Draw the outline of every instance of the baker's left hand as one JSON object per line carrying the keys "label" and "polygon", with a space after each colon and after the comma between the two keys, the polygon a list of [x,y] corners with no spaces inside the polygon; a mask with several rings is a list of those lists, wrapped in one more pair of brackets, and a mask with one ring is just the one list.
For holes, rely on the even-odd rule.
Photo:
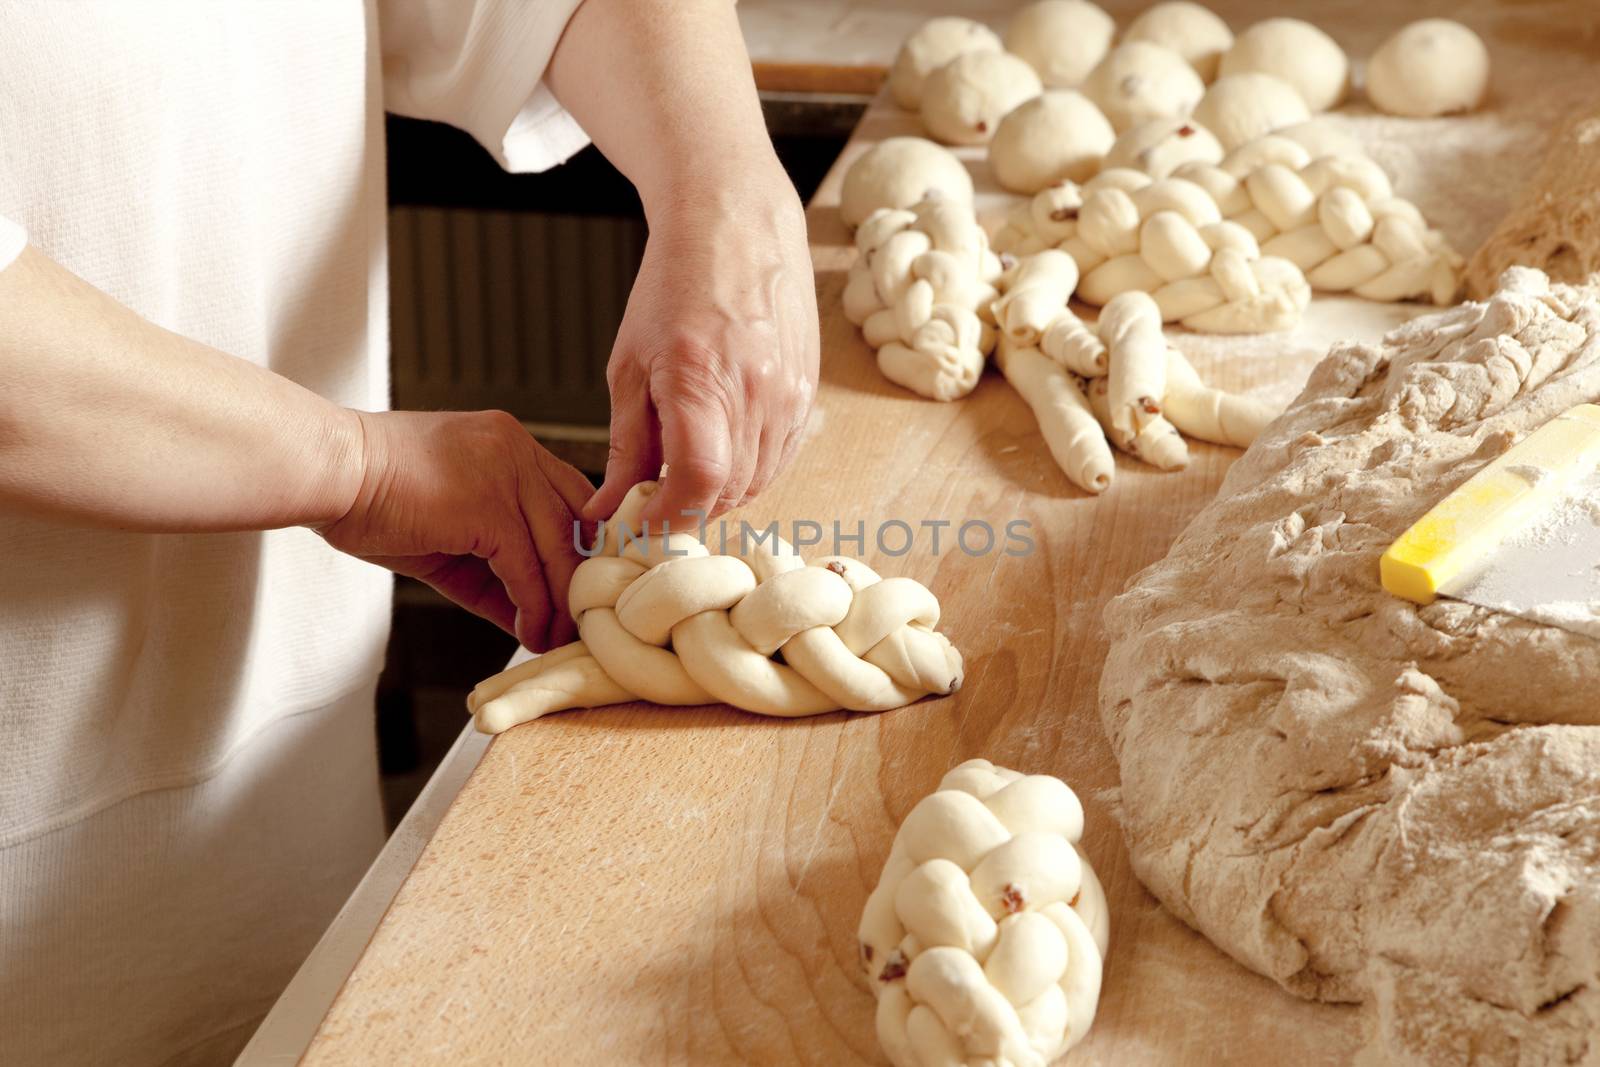
{"label": "baker's left hand", "polygon": [[750,175],[712,180],[650,212],[650,236],[607,369],[611,398],[611,443],[604,484],[584,508],[585,519],[608,518],[632,484],[655,477],[665,462],[668,477],[643,517],[682,523],[681,514],[694,509],[711,516],[743,503],[768,485],[796,450],[818,383],[819,339],[815,288],[802,208],[790,182],[775,161]]}

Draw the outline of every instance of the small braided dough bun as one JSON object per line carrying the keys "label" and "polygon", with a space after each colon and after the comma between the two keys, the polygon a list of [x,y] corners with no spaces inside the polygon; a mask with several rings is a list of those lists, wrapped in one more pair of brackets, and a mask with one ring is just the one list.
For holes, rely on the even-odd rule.
{"label": "small braided dough bun", "polygon": [[1089,99],[1074,90],[1048,90],[1012,110],[1001,121],[990,144],[987,158],[998,182],[1009,190],[1030,195],[1058,180],[1084,181],[1098,171],[1116,136],[1112,126]]}
{"label": "small braided dough bun", "polygon": [[1162,407],[1163,414],[1185,435],[1202,440],[1238,448],[1247,448],[1282,411],[1282,407],[1257,398],[1232,394],[1205,385],[1193,367],[1178,350],[1167,348],[1166,387]]}
{"label": "small braided dough bun", "polygon": [[946,144],[984,144],[990,140],[1003,117],[1017,106],[1041,93],[1042,86],[1033,68],[1017,57],[1008,53],[979,51],[962,54],[931,73],[924,82],[921,110],[922,121],[931,135]]}
{"label": "small braided dough bun", "polygon": [[1118,136],[1104,160],[1104,167],[1124,167],[1140,170],[1157,179],[1164,178],[1180,165],[1191,162],[1220,163],[1225,151],[1211,132],[1190,117],[1156,119],[1135,126]]}
{"label": "small braided dough bun", "polygon": [[935,791],[912,808],[899,829],[879,881],[866,903],[859,930],[861,960],[878,1003],[876,1019],[879,1041],[894,1067],[1045,1067],[1084,1038],[1095,1017],[1109,932],[1109,913],[1103,889],[1077,845],[1084,824],[1081,803],[1059,778],[1026,775],[974,759],[949,771]]}
{"label": "small braided dough bun", "polygon": [[861,327],[866,341],[876,349],[879,369],[889,380],[931,399],[954,400],[975,388],[994,338],[991,307],[1002,268],[969,206],[938,197],[919,202],[912,210],[881,210],[868,217],[856,233],[858,255],[850,270],[843,296],[845,317]]}
{"label": "small braided dough bun", "polygon": [[1226,22],[1206,8],[1189,0],[1169,0],[1150,7],[1130,23],[1123,36],[1124,41],[1147,41],[1169,48],[1181,55],[1208,84],[1215,79],[1221,57],[1233,45],[1234,37]]}
{"label": "small braided dough bun", "polygon": [[1366,93],[1376,108],[1390,114],[1413,117],[1429,117],[1470,110],[1480,105],[1488,89],[1490,58],[1482,40],[1469,28],[1453,20],[1433,18],[1410,23],[1385,41],[1369,59],[1366,75]]}
{"label": "small braided dough bun", "polygon": [[790,717],[846,708],[861,711],[897,708],[929,695],[954,693],[963,679],[960,653],[936,630],[939,603],[927,589],[910,578],[882,578],[860,561],[831,557],[807,563],[780,537],[743,546],[741,555],[713,555],[690,533],[633,538],[620,531],[648,532],[639,517],[658,484],[644,481],[629,491],[592,556],[577,566],[569,591],[569,605],[582,639],[481,682],[467,702],[481,732],[496,733],[551,712],[637,699],[673,706],[720,702],[761,714]]}
{"label": "small braided dough bun", "polygon": [[998,52],[1004,49],[1000,39],[989,27],[970,19],[952,16],[931,19],[908,36],[901,46],[892,65],[888,81],[891,94],[901,108],[916,112],[920,107],[924,82],[928,74],[961,54],[974,51]]}
{"label": "small braided dough bun", "polygon": [[1225,150],[1231,150],[1283,127],[1299,124],[1310,119],[1310,113],[1304,101],[1290,84],[1269,74],[1250,72],[1221,76],[1212,84],[1194,110],[1193,117],[1214,134]]}
{"label": "small braided dough bun", "polygon": [[1220,76],[1254,72],[1272,75],[1293,87],[1311,112],[1321,112],[1337,106],[1345,97],[1349,83],[1349,61],[1337,43],[1318,27],[1299,19],[1279,17],[1261,20],[1239,34],[1233,46],[1222,58],[1219,68]]}
{"label": "small braided dough bun", "polygon": [[1100,109],[1118,132],[1157,118],[1189,116],[1205,93],[1205,86],[1196,72],[1177,52],[1149,42],[1136,41],[1123,44],[1112,50],[1090,74],[1083,87],[1085,93]]}
{"label": "small braided dough bun", "polygon": [[1178,168],[1173,177],[1201,185],[1218,204],[1225,218],[1249,231],[1267,257],[1280,257],[1298,267],[1315,290],[1350,293],[1377,301],[1428,299],[1441,306],[1453,303],[1460,290],[1463,261],[1439,232],[1430,228],[1415,206],[1395,196],[1384,171],[1366,155],[1312,157],[1300,144],[1271,135],[1232,152],[1218,168],[1196,163]]}
{"label": "small braided dough bun", "polygon": [[1077,378],[1035,346],[1016,345],[1002,335],[996,350],[996,361],[1007,381],[1017,390],[1033,412],[1053,459],[1075,485],[1095,495],[1110,487],[1115,465],[1107,439]]}
{"label": "small braided dough bun", "polygon": [[1070,88],[1079,86],[1109,49],[1116,28],[1112,18],[1088,0],[1041,0],[1017,11],[1004,33],[1006,50],[1028,62],[1038,74],[1044,87]]}
{"label": "small braided dough bun", "polygon": [[883,209],[907,209],[935,193],[958,203],[971,205],[974,198],[974,186],[970,175],[960,160],[947,149],[923,138],[904,136],[889,138],[870,148],[852,163],[843,180],[840,207],[841,217],[848,227],[857,227],[876,210]]}

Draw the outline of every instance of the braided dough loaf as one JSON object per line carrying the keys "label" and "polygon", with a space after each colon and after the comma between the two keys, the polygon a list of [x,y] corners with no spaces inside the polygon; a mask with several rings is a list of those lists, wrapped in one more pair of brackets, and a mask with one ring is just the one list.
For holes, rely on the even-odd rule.
{"label": "braided dough loaf", "polygon": [[898,105],[907,110],[916,111],[920,108],[924,82],[928,74],[963,53],[973,51],[1003,51],[1001,39],[984,24],[967,18],[951,16],[931,19],[923,24],[905,39],[896,55],[888,79],[890,92]]}
{"label": "braided dough loaf", "polygon": [[1069,253],[1080,267],[1079,297],[1090,304],[1102,305],[1121,292],[1140,290],[1152,293],[1165,321],[1178,321],[1197,331],[1250,334],[1295,326],[1310,297],[1310,289],[1298,268],[1286,260],[1262,256],[1256,240],[1246,228],[1223,219],[1219,206],[1203,187],[1177,177],[1155,181],[1143,172],[1111,168],[1080,187],[1069,182],[1046,189],[1016,211],[996,238],[997,247],[1019,255],[1054,246]]}
{"label": "braided dough loaf", "polygon": [[1406,323],[1378,344],[1335,345],[1292,408],[1232,467],[1217,497],[1105,613],[1111,644],[1100,687],[1100,712],[1121,772],[1123,828],[1136,875],[1177,915],[1239,961],[1305,998],[1364,1006],[1379,1045],[1360,1061],[1435,1067],[1594,1063],[1600,1011],[1600,641],[1445,598],[1423,608],[1385,594],[1379,581],[1379,555],[1419,516],[1521,437],[1577,403],[1600,401],[1600,288],[1552,285],[1537,271],[1515,268],[1488,303],[1466,304]]}
{"label": "braided dough loaf", "polygon": [[856,231],[857,257],[851,268],[842,299],[846,318],[861,327],[868,344],[876,348],[879,368],[891,381],[931,399],[953,400],[972,392],[995,341],[991,305],[997,293],[994,284],[1002,272],[1001,260],[989,249],[987,238],[968,206],[937,197],[922,201],[909,211],[877,211]]}
{"label": "braided dough loaf", "polygon": [[569,607],[581,640],[489,678],[474,689],[467,703],[481,732],[495,733],[555,711],[642,699],[671,706],[721,702],[760,714],[789,717],[835,710],[882,711],[959,689],[963,659],[945,636],[935,631],[940,612],[935,596],[912,578],[882,578],[858,560],[834,557],[805,562],[781,536],[741,546],[741,555],[713,555],[690,533],[632,537],[624,531],[648,532],[639,517],[658,483],[643,481],[630,490],[601,537],[596,554],[578,565],[569,588]]}
{"label": "braided dough loaf", "polygon": [[862,964],[878,1002],[876,1018],[879,1041],[895,1067],[1044,1067],[1081,1040],[1094,1020],[1109,935],[1109,915],[1103,888],[1077,846],[1083,827],[1083,810],[1074,793],[1056,777],[1020,774],[979,759],[960,764],[908,814],[899,829],[879,881],[865,906],[859,931]]}

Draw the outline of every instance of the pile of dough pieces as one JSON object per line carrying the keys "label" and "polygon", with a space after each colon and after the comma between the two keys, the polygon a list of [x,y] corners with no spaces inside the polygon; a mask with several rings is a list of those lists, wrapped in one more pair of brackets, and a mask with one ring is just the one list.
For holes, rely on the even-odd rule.
{"label": "pile of dough pieces", "polygon": [[477,685],[467,702],[480,732],[495,733],[555,711],[642,699],[665,705],[700,705],[721,702],[759,714],[792,717],[837,710],[882,711],[958,690],[963,676],[962,657],[937,627],[941,607],[931,591],[909,577],[882,578],[859,560],[835,556],[806,561],[773,530],[771,537],[740,539],[737,554],[712,554],[692,533],[650,533],[640,516],[659,484],[645,481],[633,487],[603,529],[594,553],[576,568],[569,587],[569,609],[579,628],[580,640],[502,672]]}
{"label": "pile of dough pieces", "polygon": [[[1085,323],[1067,304],[1080,279],[1077,261],[1065,251],[1047,248],[1022,257],[994,254],[969,208],[938,192],[907,209],[878,209],[857,228],[858,256],[844,291],[845,312],[877,350],[879,369],[892,381],[932,399],[953,400],[972,391],[992,350],[1003,374],[1031,406],[1052,456],[1075,485],[1095,494],[1110,487],[1114,469],[1110,444],[1165,471],[1187,466],[1189,450],[1180,434],[1235,447],[1247,447],[1278,412],[1271,404],[1207,387],[1184,356],[1165,342],[1162,306],[1149,294],[1133,288],[1108,299],[1095,323]],[[1251,266],[1239,256],[1233,269],[1248,275]],[[1265,304],[1278,298],[1257,292],[1250,300]]]}
{"label": "pile of dough pieces", "polygon": [[876,1019],[879,1041],[895,1067],[958,1067],[967,1066],[1045,1067],[1085,1037],[1097,1008],[1110,920],[1103,889],[1077,844],[1083,829],[1083,808],[1070,788],[1052,776],[1021,774],[976,758],[956,767],[907,815],[896,836],[878,884],[867,900],[859,930],[861,961],[878,1001]]}

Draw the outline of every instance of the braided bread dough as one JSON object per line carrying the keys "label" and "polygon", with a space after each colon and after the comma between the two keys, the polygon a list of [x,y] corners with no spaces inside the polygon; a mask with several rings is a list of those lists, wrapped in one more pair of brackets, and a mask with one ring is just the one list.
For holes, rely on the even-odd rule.
{"label": "braided bread dough", "polygon": [[1097,6],[1084,0],[1040,0],[1017,11],[1006,28],[1005,49],[1028,62],[1038,74],[1044,86],[1052,88],[1078,87],[1109,50],[1115,27],[1113,19]]}
{"label": "braided bread dough", "polygon": [[1271,135],[1238,149],[1217,166],[1190,163],[1176,169],[1173,176],[1202,186],[1219,206],[1224,217],[1250,231],[1267,257],[1280,257],[1300,267],[1313,289],[1331,292],[1351,292],[1371,300],[1390,301],[1426,298],[1442,306],[1454,302],[1461,286],[1463,260],[1440,233],[1429,227],[1414,204],[1396,197],[1383,170],[1363,154],[1313,157],[1299,143]]}
{"label": "braided bread dough", "polygon": [[931,135],[943,143],[957,145],[987,143],[992,137],[1001,119],[1015,107],[1040,94],[1043,87],[1033,68],[1016,56],[1002,52],[977,51],[962,54],[932,72],[924,81],[921,106],[922,121]]}
{"label": "braided bread dough", "polygon": [[1084,83],[1083,90],[1119,132],[1153,119],[1187,116],[1205,94],[1205,86],[1196,72],[1179,53],[1147,41],[1134,41],[1117,46],[1094,69]]}
{"label": "braided bread dough", "polygon": [[1418,516],[1524,435],[1577,403],[1600,401],[1600,288],[1552,285],[1537,271],[1515,268],[1488,303],[1462,305],[1406,323],[1379,344],[1335,344],[1291,409],[1232,468],[1221,490],[1160,561],[1143,571],[1105,611],[1111,645],[1101,680],[1099,709],[1121,772],[1123,828],[1135,873],[1169,909],[1236,959],[1303,998],[1364,1006],[1376,1045],[1359,1061],[1433,1067],[1593,1063],[1600,1013],[1600,745],[1600,641],[1448,599],[1423,608],[1385,594],[1378,579],[1378,557]]}
{"label": "braided bread dough", "polygon": [[480,731],[493,734],[554,711],[641,699],[672,706],[722,702],[760,714],[790,717],[835,710],[878,711],[903,706],[930,694],[954,693],[962,681],[962,657],[944,635],[936,632],[940,604],[924,586],[909,578],[882,578],[858,560],[835,557],[806,562],[780,537],[747,546],[742,555],[712,555],[692,534],[680,533],[631,539],[619,530],[648,532],[638,518],[658,484],[644,481],[629,491],[605,534],[599,552],[576,568],[569,591],[569,608],[579,627],[581,640],[496,675],[475,688],[468,703]]}
{"label": "braided bread dough", "polygon": [[931,399],[952,400],[972,392],[994,341],[992,305],[1002,267],[968,206],[937,197],[922,201],[909,211],[880,210],[869,217],[856,232],[857,257],[851,268],[842,299],[846,318],[861,327],[866,341],[876,349],[879,368],[889,380]]}
{"label": "braided bread dough", "polygon": [[1150,7],[1130,23],[1123,35],[1123,41],[1147,41],[1172,49],[1192,65],[1203,80],[1208,83],[1215,79],[1221,57],[1233,45],[1234,37],[1226,22],[1206,8],[1189,0],[1168,0]]}
{"label": "braided bread dough", "polygon": [[1250,72],[1262,73],[1278,78],[1292,87],[1311,111],[1320,112],[1337,106],[1345,98],[1349,83],[1349,62],[1340,46],[1323,31],[1310,23],[1294,18],[1277,17],[1259,21],[1239,34],[1233,46],[1221,59],[1219,70],[1221,77]]}
{"label": "braided bread dough", "polygon": [[1220,76],[1208,89],[1193,111],[1193,118],[1215,135],[1225,150],[1231,150],[1282,128],[1306,122],[1311,116],[1305,102],[1291,85],[1269,74],[1258,72],[1243,72]]}
{"label": "braided bread dough", "polygon": [[1077,294],[1087,303],[1101,305],[1120,293],[1138,289],[1152,293],[1165,321],[1178,321],[1197,331],[1229,333],[1270,331],[1292,327],[1309,301],[1310,289],[1298,268],[1284,259],[1262,256],[1254,236],[1243,226],[1223,220],[1220,207],[1204,187],[1177,177],[1156,181],[1140,171],[1108,169],[1081,187],[1068,183],[1046,189],[1018,210],[996,237],[997,247],[1022,255],[1044,247],[1058,247],[1073,256],[1081,273]]}
{"label": "braided bread dough", "polygon": [[920,108],[924,82],[928,74],[965,52],[978,51],[998,52],[1004,50],[1000,38],[985,25],[971,19],[950,16],[931,19],[924,23],[905,39],[897,53],[889,74],[888,85],[893,98],[900,107],[914,111]]}
{"label": "braided bread dough", "polygon": [[975,198],[972,177],[960,160],[946,148],[920,137],[890,137],[873,146],[854,161],[846,172],[841,189],[840,213],[846,226],[857,227],[871,214],[880,209],[906,209],[931,196],[937,195],[970,206]]}
{"label": "braided bread dough", "polygon": [[1366,76],[1366,93],[1376,108],[1391,114],[1416,117],[1428,117],[1475,109],[1486,95],[1489,79],[1489,55],[1482,41],[1472,30],[1453,20],[1434,18],[1410,23],[1385,41],[1369,59]]}
{"label": "braided bread dough", "polygon": [[862,964],[878,1002],[876,1021],[880,1044],[895,1067],[1043,1067],[1084,1038],[1095,1016],[1109,934],[1109,916],[1103,888],[1077,846],[1083,827],[1082,806],[1061,780],[1043,775],[1026,776],[979,759],[965,762],[945,775],[938,789],[915,806],[900,826],[878,884],[865,905],[859,931]]}
{"label": "braided bread dough", "polygon": [[1117,136],[1111,125],[1088,98],[1073,90],[1049,90],[1011,110],[1001,121],[987,150],[990,166],[1002,187],[1030,195],[1058,180],[1082,181],[1095,175]]}

